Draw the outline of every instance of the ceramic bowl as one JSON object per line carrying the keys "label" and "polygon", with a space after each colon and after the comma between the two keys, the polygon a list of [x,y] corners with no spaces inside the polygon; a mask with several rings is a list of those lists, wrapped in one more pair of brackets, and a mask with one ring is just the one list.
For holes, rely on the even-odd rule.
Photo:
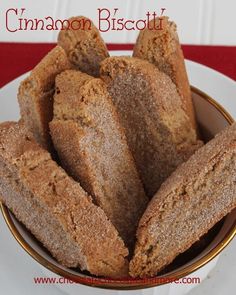
{"label": "ceramic bowl", "polygon": [[[177,279],[188,276],[194,272],[194,277],[200,277],[201,280],[205,278],[210,270],[214,267],[217,259],[213,260],[227,245],[233,238],[236,232],[236,212],[235,210],[229,214],[214,227],[200,242],[196,244],[188,251],[180,255],[164,273],[156,277],[148,279],[141,279],[119,280],[97,278],[86,273],[81,272],[78,270],[66,268],[60,265],[26,229],[22,224],[18,222],[14,216],[5,206],[1,204],[2,213],[6,222],[14,237],[25,250],[37,261],[41,264],[46,274],[50,276],[57,275],[79,283],[79,285],[68,286],[64,285],[62,288],[70,294],[76,294],[79,288],[83,288],[83,292],[94,294],[95,292],[104,294],[105,290],[99,290],[99,288],[109,289],[111,295],[111,290],[134,290],[143,294],[145,288],[150,288],[159,294],[170,294],[171,283],[167,284],[169,278],[173,278]],[[212,138],[216,134],[227,126],[233,123],[233,119],[217,102],[201,91],[192,86],[192,93],[196,114],[197,120],[201,134],[206,142]],[[81,284],[92,287],[92,289],[87,287],[81,286]],[[187,293],[183,291],[181,294]]]}

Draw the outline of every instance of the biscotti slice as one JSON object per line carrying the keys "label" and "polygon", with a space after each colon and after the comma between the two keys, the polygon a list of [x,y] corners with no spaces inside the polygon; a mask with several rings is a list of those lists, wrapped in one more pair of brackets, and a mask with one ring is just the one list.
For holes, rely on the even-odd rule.
{"label": "biscotti slice", "polygon": [[118,121],[114,106],[107,91],[106,84],[100,79],[91,77],[81,72],[70,70],[72,71],[66,71],[56,77],[56,93],[54,99],[54,120],[49,124],[54,145],[63,166],[68,173],[81,183],[82,187],[93,197],[95,202],[101,207],[114,225],[126,243],[131,249],[134,245],[135,235],[138,223],[147,205],[148,199],[146,196],[132,156],[128,147],[124,132]]}
{"label": "biscotti slice", "polygon": [[67,267],[79,268],[82,270],[87,270],[92,274],[100,276],[113,277],[121,277],[127,275],[127,261],[125,257],[129,254],[113,225],[107,218],[103,210],[94,204],[91,199],[78,183],[69,177],[51,158],[50,154],[39,146],[34,140],[23,125],[11,122],[0,125],[0,199],[15,215],[50,252],[61,264]]}
{"label": "biscotti slice", "polygon": [[67,54],[70,61],[75,67],[77,69],[93,76],[98,77],[99,73],[100,65],[101,61],[108,57],[109,55],[108,51],[99,31],[96,27],[91,20],[83,16],[79,16],[77,17],[73,17],[68,20],[69,24],[66,25],[60,32],[58,38],[58,44],[63,47]]}
{"label": "biscotti slice", "polygon": [[153,65],[146,61],[130,57],[112,57],[107,59],[102,63],[101,70],[101,77],[107,82],[109,92],[117,109],[122,124],[125,130],[129,146],[133,154],[140,174],[147,193],[151,198],[156,192],[161,184],[175,169],[178,165],[189,158],[202,143],[197,140],[196,131],[192,128],[189,117],[186,115],[181,106],[181,100],[174,84],[168,76],[161,72]]}
{"label": "biscotti slice", "polygon": [[167,265],[171,263],[177,255],[185,251],[219,221],[223,217],[236,207],[236,122],[232,126],[227,128],[199,150],[185,163],[180,166],[168,179],[161,187],[150,203],[141,220],[139,226],[137,233],[137,242],[134,256],[130,264],[130,274],[134,277],[143,277],[154,276]]}
{"label": "biscotti slice", "polygon": [[[183,53],[181,47],[179,40],[175,23],[170,21],[168,17],[161,17],[161,21],[158,17],[157,19],[151,21],[146,29],[140,32],[134,48],[133,56],[146,60],[158,67],[158,69],[168,75],[175,84],[179,93],[181,97],[182,103],[184,110],[189,117],[194,128],[196,128],[196,124],[193,104],[192,100],[190,87],[186,70]],[[162,23],[162,29],[160,30],[157,29],[160,24],[160,20]],[[156,29],[154,29],[155,25]]]}
{"label": "biscotti slice", "polygon": [[53,100],[55,79],[56,75],[67,69],[71,68],[71,66],[64,50],[59,46],[56,47],[50,51],[32,71],[30,74],[20,85],[18,93],[18,99],[20,107],[21,116],[29,130],[32,132],[37,142],[47,149],[52,151],[51,139],[49,133],[49,128],[48,123],[52,120],[53,108]]}

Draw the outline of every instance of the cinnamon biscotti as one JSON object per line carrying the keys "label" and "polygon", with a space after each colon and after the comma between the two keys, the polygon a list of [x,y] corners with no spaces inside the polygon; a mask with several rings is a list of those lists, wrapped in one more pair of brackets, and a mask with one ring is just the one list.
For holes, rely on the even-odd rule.
{"label": "cinnamon biscotti", "polygon": [[32,132],[37,142],[47,149],[52,151],[51,139],[49,133],[49,128],[48,123],[52,120],[53,108],[53,100],[55,79],[56,75],[71,67],[65,52],[60,46],[57,46],[50,51],[32,71],[30,74],[20,85],[18,93],[18,98],[21,116],[29,130]]}
{"label": "cinnamon biscotti", "polygon": [[114,225],[126,243],[131,249],[134,244],[135,234],[138,223],[147,205],[148,200],[146,196],[136,168],[134,160],[129,150],[124,131],[120,126],[114,106],[107,90],[106,84],[100,79],[92,77],[84,73],[77,71],[70,70],[64,72],[57,76],[56,81],[56,93],[54,99],[54,118],[50,125],[51,134],[55,148],[59,156],[61,162],[66,171],[76,180],[80,182],[83,188],[93,197],[95,202],[101,207]]}
{"label": "cinnamon biscotti", "polygon": [[146,61],[137,58],[125,57],[111,57],[102,62],[101,69],[101,76],[108,85],[108,89],[119,115],[120,120],[125,130],[129,146],[135,159],[136,163],[147,193],[151,197],[154,195],[162,183],[176,168],[181,163],[188,159],[202,144],[197,138],[195,129],[191,126],[190,119],[183,110],[181,106],[181,99],[174,84],[168,76],[161,72],[153,65]]}
{"label": "cinnamon biscotti", "polygon": [[183,108],[187,115],[190,117],[193,127],[196,128],[196,123],[195,119],[194,110],[188,78],[185,66],[184,57],[179,40],[175,23],[170,21],[168,17],[161,17],[162,26],[162,30],[154,29],[154,25],[160,25],[160,20],[158,17],[150,22],[148,28],[140,32],[134,48],[133,56],[146,60],[158,67],[158,69],[168,75],[175,84],[180,95],[182,103]]}
{"label": "cinnamon biscotti", "polygon": [[134,277],[143,277],[154,276],[167,265],[173,261],[176,256],[186,250],[229,212],[236,207],[236,122],[219,134],[212,140],[200,149],[185,163],[180,166],[168,179],[161,187],[159,191],[151,201],[140,222],[137,234],[137,243],[134,256],[130,264],[130,274]]}
{"label": "cinnamon biscotti", "polygon": [[99,72],[100,66],[101,61],[108,57],[109,55],[108,51],[99,31],[96,27],[91,20],[83,16],[79,16],[77,17],[73,17],[69,19],[70,26],[69,28],[68,23],[60,32],[58,36],[58,44],[63,47],[67,54],[70,61],[74,66],[77,69],[90,75],[97,77],[99,76]]}
{"label": "cinnamon biscotti", "polygon": [[92,274],[109,277],[124,277],[127,273],[127,261],[125,257],[128,255],[128,251],[125,247],[115,228],[107,218],[102,209],[93,204],[90,196],[88,196],[78,183],[71,179],[51,158],[50,154],[39,146],[34,140],[23,125],[11,122],[0,124],[0,199],[15,215],[50,252],[62,265],[75,268],[79,267],[82,270],[87,270]]}

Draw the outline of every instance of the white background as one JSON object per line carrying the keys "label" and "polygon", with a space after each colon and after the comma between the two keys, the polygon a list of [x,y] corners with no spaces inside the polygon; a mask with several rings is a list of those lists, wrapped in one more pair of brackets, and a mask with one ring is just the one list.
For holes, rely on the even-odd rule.
{"label": "white background", "polygon": [[[57,32],[45,31],[24,31],[11,33],[6,30],[5,19],[5,14],[8,8],[27,8],[23,17],[30,18],[44,18],[48,16],[55,18],[65,19],[71,16],[82,15],[89,17],[97,24],[98,22],[98,15],[97,8],[119,8],[119,17],[134,19],[144,18],[147,11],[151,13],[155,11],[158,13],[163,6],[167,9],[167,13],[178,25],[181,42],[187,44],[213,44],[236,45],[236,0],[0,0],[0,41],[52,42],[56,41]],[[137,34],[137,32],[124,31],[120,32],[111,31],[103,34],[103,36],[106,42],[121,43],[134,42]],[[12,25],[17,25],[17,18],[12,17],[11,22]]]}

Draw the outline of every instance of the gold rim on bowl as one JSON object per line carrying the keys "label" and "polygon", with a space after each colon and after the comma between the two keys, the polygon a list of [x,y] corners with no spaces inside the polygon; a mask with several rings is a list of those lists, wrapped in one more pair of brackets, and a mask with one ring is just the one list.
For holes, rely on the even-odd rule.
{"label": "gold rim on bowl", "polygon": [[[15,225],[10,212],[5,205],[0,202],[0,207],[6,223],[14,237],[24,250],[35,260],[43,266],[54,273],[69,280],[92,287],[117,290],[134,290],[148,288],[162,285],[167,283],[164,279],[165,275],[147,279],[136,279],[122,280],[98,278],[80,273],[74,274],[52,263],[45,258],[33,249],[29,244],[22,236]],[[188,275],[197,270],[209,262],[219,254],[230,242],[236,234],[236,218],[234,223],[229,230],[225,234],[223,240],[213,249],[208,253],[196,261],[178,270],[172,272],[171,277],[177,280]],[[219,111],[230,125],[234,122],[234,121],[230,114],[218,103],[214,99],[195,87],[191,86],[192,92],[199,95],[212,105]]]}

